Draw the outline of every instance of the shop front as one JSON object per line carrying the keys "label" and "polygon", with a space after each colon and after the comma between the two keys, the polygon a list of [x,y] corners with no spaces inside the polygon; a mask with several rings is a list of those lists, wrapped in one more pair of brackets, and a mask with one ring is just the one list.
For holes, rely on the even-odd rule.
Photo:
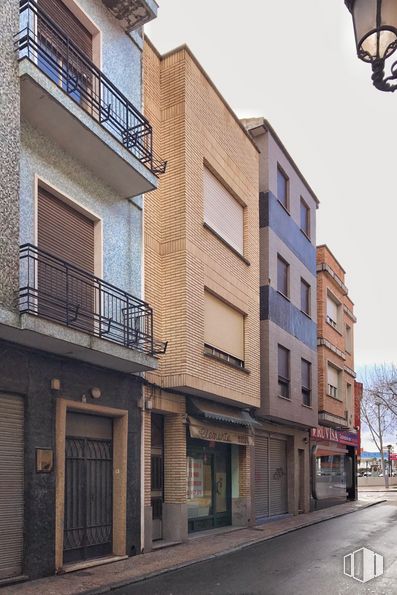
{"label": "shop front", "polygon": [[250,427],[251,419],[249,415],[234,408],[214,403],[194,399],[189,411],[194,410],[195,416],[189,414],[188,421],[187,450],[187,512],[189,533],[232,525],[244,526],[248,521],[250,504],[249,499],[249,450],[253,443]]}
{"label": "shop front", "polygon": [[358,434],[351,432],[347,432],[326,427],[312,428],[311,435],[312,469],[312,488],[313,508],[318,509],[355,499],[357,498],[357,480],[356,467],[358,443]]}

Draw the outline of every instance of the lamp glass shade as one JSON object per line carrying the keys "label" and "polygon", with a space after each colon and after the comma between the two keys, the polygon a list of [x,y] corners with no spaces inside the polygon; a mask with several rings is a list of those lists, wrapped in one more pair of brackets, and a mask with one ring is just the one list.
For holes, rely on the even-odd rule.
{"label": "lamp glass shade", "polygon": [[359,57],[365,61],[370,62],[375,60],[388,58],[397,48],[397,4],[396,0],[355,0],[352,7],[353,20],[355,31],[357,49]]}

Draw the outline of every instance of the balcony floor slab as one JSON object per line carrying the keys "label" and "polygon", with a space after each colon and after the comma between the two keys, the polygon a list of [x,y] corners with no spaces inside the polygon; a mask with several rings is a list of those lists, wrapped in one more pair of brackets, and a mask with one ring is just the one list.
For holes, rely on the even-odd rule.
{"label": "balcony floor slab", "polygon": [[19,314],[0,308],[0,339],[53,354],[82,361],[95,365],[126,373],[135,373],[157,369],[157,358],[129,348],[47,320],[31,314]]}
{"label": "balcony floor slab", "polygon": [[21,113],[33,126],[52,139],[64,150],[75,157],[108,185],[125,198],[131,198],[155,189],[158,183],[156,176],[119,142],[93,117],[83,109],[52,81],[31,61],[26,58],[20,61],[19,68],[21,83]]}

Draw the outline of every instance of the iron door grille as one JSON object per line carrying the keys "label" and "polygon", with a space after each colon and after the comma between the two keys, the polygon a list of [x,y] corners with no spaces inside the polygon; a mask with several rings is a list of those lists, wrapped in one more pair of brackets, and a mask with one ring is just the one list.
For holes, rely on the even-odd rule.
{"label": "iron door grille", "polygon": [[0,394],[0,580],[17,576],[22,574],[23,538],[24,512],[24,402],[22,397]]}
{"label": "iron door grille", "polygon": [[65,504],[64,535],[64,563],[95,557],[105,556],[112,553],[113,482],[112,440],[107,440],[67,437],[66,442]]}

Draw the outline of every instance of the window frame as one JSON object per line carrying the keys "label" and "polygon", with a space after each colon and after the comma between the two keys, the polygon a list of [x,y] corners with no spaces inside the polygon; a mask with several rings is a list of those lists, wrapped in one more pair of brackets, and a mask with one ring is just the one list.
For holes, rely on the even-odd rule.
{"label": "window frame", "polygon": [[[281,254],[277,253],[277,289],[278,293],[279,293],[289,300],[290,294],[290,265],[287,261]],[[286,280],[285,278],[286,286],[286,292],[282,291],[279,286],[279,263],[283,263],[285,266],[286,276],[285,274]]]}
{"label": "window frame", "polygon": [[[290,181],[289,177],[279,163],[277,163],[277,199],[278,201],[288,214],[290,214]],[[279,176],[281,176],[285,182],[285,203],[280,199],[279,192]]]}
{"label": "window frame", "polygon": [[[311,317],[311,286],[302,276],[301,279],[301,312],[303,312],[306,316]],[[306,311],[303,307],[302,300],[302,288],[304,285],[307,289],[307,309]]]}
{"label": "window frame", "polygon": [[345,322],[345,351],[350,355],[352,355],[353,351],[353,327]]}
{"label": "window frame", "polygon": [[[278,343],[277,352],[277,359],[278,367],[277,365],[278,379],[278,391],[279,397],[290,400],[291,399],[290,388],[290,350],[282,345]],[[280,351],[286,352],[287,360],[287,372],[288,376],[283,376],[285,375],[280,374]],[[282,390],[280,390],[280,385],[286,388],[287,397],[285,394],[282,394]]]}
{"label": "window frame", "polygon": [[[335,295],[327,289],[326,296],[326,311],[325,315],[326,321],[333,329],[340,333],[341,333],[341,310],[342,304]],[[335,321],[329,316],[328,311],[328,299],[335,304],[337,311],[337,320]]]}
{"label": "window frame", "polygon": [[[340,395],[341,391],[341,376],[342,370],[336,366],[331,362],[327,361],[327,396],[328,396],[342,402],[343,400]],[[335,386],[329,382],[329,368],[333,368],[338,375],[338,386]]]}
{"label": "window frame", "polygon": [[[302,196],[300,198],[300,228],[302,232],[307,238],[309,240],[311,240],[311,210],[309,206]],[[302,229],[302,205],[305,209],[306,214],[306,218],[305,225],[306,229]]]}

